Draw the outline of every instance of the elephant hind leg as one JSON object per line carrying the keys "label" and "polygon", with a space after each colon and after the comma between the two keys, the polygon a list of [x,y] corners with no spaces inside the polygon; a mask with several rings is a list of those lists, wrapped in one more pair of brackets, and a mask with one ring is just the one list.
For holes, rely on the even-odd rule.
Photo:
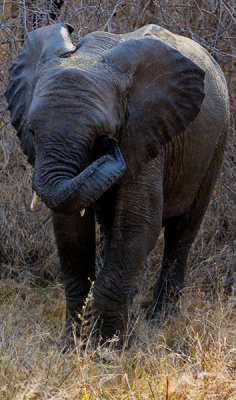
{"label": "elephant hind leg", "polygon": [[222,161],[224,146],[227,134],[223,134],[220,138],[214,155],[199,189],[196,198],[186,213],[180,216],[164,221],[165,233],[165,242],[164,253],[161,272],[159,278],[156,283],[154,289],[154,306],[152,312],[152,318],[157,317],[161,311],[165,308],[169,311],[176,310],[176,301],[178,300],[180,291],[183,288],[188,255],[192,244],[198,231],[210,199],[211,195]]}
{"label": "elephant hind leg", "polygon": [[159,315],[161,311],[174,312],[176,309],[176,303],[179,297],[180,290],[183,288],[188,254],[192,244],[194,237],[183,239],[184,233],[184,228],[180,229],[181,224],[184,220],[185,216],[174,218],[165,223],[165,245],[161,273],[154,287],[154,306],[150,317],[155,318]]}

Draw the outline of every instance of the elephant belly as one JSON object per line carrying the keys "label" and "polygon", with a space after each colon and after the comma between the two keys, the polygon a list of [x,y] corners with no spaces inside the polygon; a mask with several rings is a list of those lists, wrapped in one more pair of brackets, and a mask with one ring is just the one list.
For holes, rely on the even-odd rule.
{"label": "elephant belly", "polygon": [[196,132],[191,131],[187,132],[166,146],[164,153],[164,170],[163,193],[163,220],[168,219],[183,214],[188,210],[195,199],[200,188],[203,180],[206,175],[213,156],[220,160],[215,164],[220,165],[223,151],[224,151],[225,131],[221,132],[224,137],[223,144],[217,145],[220,135],[213,136],[211,133],[209,140],[199,142],[199,138],[206,139],[204,133],[196,135]]}
{"label": "elephant belly", "polygon": [[[202,182],[206,174],[213,157],[216,157],[216,164],[218,170],[221,163],[229,120],[229,111],[227,90],[223,75],[219,69],[213,64],[212,68],[206,68],[205,85],[205,95],[200,112],[197,117],[181,135],[177,137],[163,149],[164,157],[163,208],[163,218],[166,219],[185,213],[193,202],[198,192]],[[220,140],[222,134],[224,139]]]}
{"label": "elephant belly", "polygon": [[197,194],[198,190],[206,172],[206,168],[198,162],[198,158],[192,153],[191,163],[187,163],[187,158],[191,156],[191,154],[184,156],[184,149],[178,150],[174,142],[173,145],[169,145],[166,149],[166,159],[168,160],[165,165],[165,169],[163,187],[163,220],[165,220],[185,213],[193,202]]}

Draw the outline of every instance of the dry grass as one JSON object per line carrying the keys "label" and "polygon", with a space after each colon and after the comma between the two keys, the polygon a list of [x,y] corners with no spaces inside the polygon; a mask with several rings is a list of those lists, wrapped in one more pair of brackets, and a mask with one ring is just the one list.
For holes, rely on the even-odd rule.
{"label": "dry grass", "polygon": [[51,22],[48,9],[49,0],[26,1],[4,0],[0,6],[0,32],[1,46],[0,69],[0,109],[1,115],[0,162],[1,166],[0,217],[0,278],[0,399],[32,400],[41,399],[79,399],[83,400],[100,399],[161,399],[175,400],[236,399],[236,317],[235,288],[230,295],[224,294],[236,272],[236,215],[235,211],[236,189],[236,143],[235,130],[236,82],[235,46],[236,30],[236,6],[234,0],[189,1],[139,0],[64,1],[59,20],[66,20],[76,27],[75,40],[91,31],[101,29],[119,33],[132,30],[148,23],[157,23],[175,32],[184,34],[198,41],[208,49],[223,67],[228,81],[232,108],[232,120],[230,134],[222,171],[199,233],[190,255],[186,285],[180,301],[180,315],[163,320],[159,326],[153,326],[145,318],[141,303],[151,296],[152,287],[161,259],[162,237],[145,266],[145,272],[137,294],[130,330],[134,332],[131,348],[119,353],[114,351],[112,341],[107,349],[103,347],[80,354],[78,348],[71,354],[62,354],[62,340],[64,324],[64,298],[60,280],[56,250],[48,211],[42,204],[34,215],[29,210],[31,196],[31,170],[21,152],[14,132],[10,125],[3,93],[6,86],[7,70],[12,58],[21,45],[27,30]]}
{"label": "dry grass", "polygon": [[60,338],[63,332],[64,310],[63,291],[59,284],[45,288],[31,288],[25,283],[20,284],[10,280],[3,280],[0,285],[1,344],[0,357],[0,399],[145,399],[236,399],[236,350],[234,346],[236,339],[236,320],[234,295],[226,299],[219,295],[213,302],[199,289],[195,285],[185,290],[180,304],[181,315],[164,320],[158,329],[147,321],[140,310],[134,315],[139,318],[135,326],[135,337],[129,350],[118,353],[110,348],[99,347],[95,352],[91,350],[82,354],[78,353],[62,354]]}

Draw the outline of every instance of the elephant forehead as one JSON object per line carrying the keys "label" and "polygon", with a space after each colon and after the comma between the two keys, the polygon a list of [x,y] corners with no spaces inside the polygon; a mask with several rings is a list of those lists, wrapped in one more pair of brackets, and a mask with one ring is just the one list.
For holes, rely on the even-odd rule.
{"label": "elephant forehead", "polygon": [[69,90],[73,89],[73,91],[82,88],[84,84],[91,85],[98,78],[93,74],[89,72],[80,70],[75,68],[68,68],[66,69],[59,69],[55,72],[53,69],[48,71],[47,74],[43,74],[39,77],[36,85],[38,89],[41,87],[41,91],[46,93],[49,90],[59,90],[64,87]]}
{"label": "elephant forehead", "polygon": [[[99,126],[105,126],[109,125],[107,107],[103,99],[104,91],[108,91],[103,84],[96,84],[94,77],[87,74],[82,74],[78,72],[70,71],[62,71],[49,79],[42,78],[36,84],[33,97],[29,111],[28,116],[29,121],[35,129],[49,126],[60,130],[66,126],[74,130],[79,129],[79,127],[93,128]],[[102,86],[103,90],[99,90]],[[67,122],[65,125],[65,118]]]}
{"label": "elephant forehead", "polygon": [[40,76],[35,85],[30,111],[31,115],[37,108],[37,110],[53,106],[65,107],[78,107],[79,104],[83,103],[88,103],[92,101],[97,97],[101,87],[104,87],[104,83],[100,82],[99,77],[73,69],[68,70],[62,70],[50,73]]}

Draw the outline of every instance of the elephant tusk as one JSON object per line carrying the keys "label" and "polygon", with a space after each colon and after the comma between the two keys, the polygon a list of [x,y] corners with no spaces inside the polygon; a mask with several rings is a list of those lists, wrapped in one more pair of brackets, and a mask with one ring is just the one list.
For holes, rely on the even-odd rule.
{"label": "elephant tusk", "polygon": [[38,204],[41,200],[39,196],[37,195],[35,191],[34,191],[30,207],[30,208],[33,213],[36,209]]}
{"label": "elephant tusk", "polygon": [[85,209],[84,209],[80,211],[80,216],[83,217],[85,213]]}

